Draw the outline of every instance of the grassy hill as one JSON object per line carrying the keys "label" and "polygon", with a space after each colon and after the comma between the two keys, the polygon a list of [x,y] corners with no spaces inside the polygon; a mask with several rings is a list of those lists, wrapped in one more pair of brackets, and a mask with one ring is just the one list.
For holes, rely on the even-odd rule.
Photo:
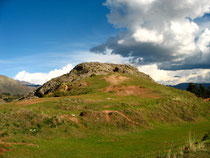
{"label": "grassy hill", "polygon": [[196,156],[205,157],[209,156],[208,151],[201,151],[208,149],[208,140],[210,128],[209,111],[210,113],[210,103],[203,100],[188,92],[165,86],[156,83],[148,76],[139,72],[136,68],[126,65],[121,65],[94,63],[86,63],[76,66],[70,73],[57,78],[53,79],[36,90],[35,95],[41,98],[26,100],[28,99],[13,103],[0,105],[0,152],[2,157],[23,158],[55,157],[78,158],[115,158],[142,157],[149,158],[166,157],[175,154],[178,156]]}
{"label": "grassy hill", "polygon": [[26,94],[31,91],[35,89],[33,88],[31,88],[21,84],[21,83],[6,76],[0,75],[0,94],[4,92],[5,93],[10,93],[11,95],[15,95],[20,94],[18,95]]}

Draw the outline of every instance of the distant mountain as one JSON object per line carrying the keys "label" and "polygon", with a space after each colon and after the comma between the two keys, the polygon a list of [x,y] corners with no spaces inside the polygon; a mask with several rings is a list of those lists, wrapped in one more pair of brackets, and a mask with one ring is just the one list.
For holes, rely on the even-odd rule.
{"label": "distant mountain", "polygon": [[[186,90],[189,84],[190,83],[182,83],[180,84],[175,85],[171,86],[173,85],[169,85],[167,86],[172,87],[183,90]],[[201,84],[203,84],[207,89],[210,85],[210,83],[193,83],[196,84],[199,86]]]}
{"label": "distant mountain", "polygon": [[10,78],[6,76],[0,75],[0,94],[3,93],[10,93],[11,95],[15,95],[20,94],[18,95],[26,94],[34,90],[35,89],[34,87],[30,87],[22,84],[20,82]]}
{"label": "distant mountain", "polygon": [[19,83],[28,87],[32,87],[37,88],[41,86],[41,85],[29,83],[30,82],[21,81],[17,80]]}

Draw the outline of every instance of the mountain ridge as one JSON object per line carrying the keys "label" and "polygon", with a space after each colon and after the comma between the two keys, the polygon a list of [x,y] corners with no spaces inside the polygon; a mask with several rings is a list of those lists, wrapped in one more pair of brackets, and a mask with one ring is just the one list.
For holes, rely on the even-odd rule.
{"label": "mountain ridge", "polygon": [[[168,87],[172,87],[182,90],[186,90],[188,86],[190,83],[191,82],[187,83],[180,83],[176,85],[167,85]],[[198,85],[199,86],[201,84],[205,86],[207,89],[210,85],[210,83],[192,83]]]}
{"label": "mountain ridge", "polygon": [[37,88],[41,86],[42,85],[36,84],[35,84],[24,81],[17,80],[19,83],[28,87],[32,87]]}

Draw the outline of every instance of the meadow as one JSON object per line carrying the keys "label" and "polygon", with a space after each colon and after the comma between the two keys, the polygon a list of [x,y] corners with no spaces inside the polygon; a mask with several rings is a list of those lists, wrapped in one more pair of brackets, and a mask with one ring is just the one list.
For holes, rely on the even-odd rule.
{"label": "meadow", "polygon": [[[78,82],[71,86],[71,92],[63,91],[62,85],[54,94],[47,95],[42,98],[18,101],[0,105],[0,157],[13,158],[37,158],[41,157],[52,158],[62,157],[83,158],[106,158],[151,157],[168,157],[173,155],[182,156],[193,153],[194,155],[200,153],[200,157],[208,155],[208,139],[205,139],[205,144],[195,148],[196,144],[201,144],[204,136],[209,134],[210,129],[209,104],[191,93],[168,87],[163,86],[145,79],[123,74],[112,74],[104,76],[93,76]],[[190,150],[184,153],[186,147]],[[191,152],[192,145],[193,143],[194,148]]]}

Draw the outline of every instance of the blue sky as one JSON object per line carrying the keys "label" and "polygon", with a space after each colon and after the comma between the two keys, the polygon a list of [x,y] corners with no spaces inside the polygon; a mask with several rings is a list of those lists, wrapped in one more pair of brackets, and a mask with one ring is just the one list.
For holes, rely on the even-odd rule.
{"label": "blue sky", "polygon": [[182,0],[171,1],[159,0],[67,0],[0,0],[0,74],[5,75],[20,80],[41,84],[52,78],[68,72],[77,64],[83,62],[97,61],[101,62],[124,63],[132,64],[142,71],[150,75],[155,81],[165,84],[176,84],[182,82],[210,82],[210,20],[210,5],[207,0],[184,1]]}
{"label": "blue sky", "polygon": [[115,34],[117,30],[113,28],[111,24],[108,23],[106,16],[109,10],[104,6],[102,5],[104,1],[100,0],[93,0],[89,1],[79,0],[29,0],[5,0],[4,3],[0,3],[1,7],[0,18],[0,63],[1,71],[0,73],[8,76],[13,77],[21,70],[25,70],[31,72],[47,72],[55,68],[65,66],[67,61],[61,63],[58,61],[66,58],[62,56],[59,59],[58,55],[67,54],[84,50],[88,50],[92,47],[102,42],[111,35]]}

